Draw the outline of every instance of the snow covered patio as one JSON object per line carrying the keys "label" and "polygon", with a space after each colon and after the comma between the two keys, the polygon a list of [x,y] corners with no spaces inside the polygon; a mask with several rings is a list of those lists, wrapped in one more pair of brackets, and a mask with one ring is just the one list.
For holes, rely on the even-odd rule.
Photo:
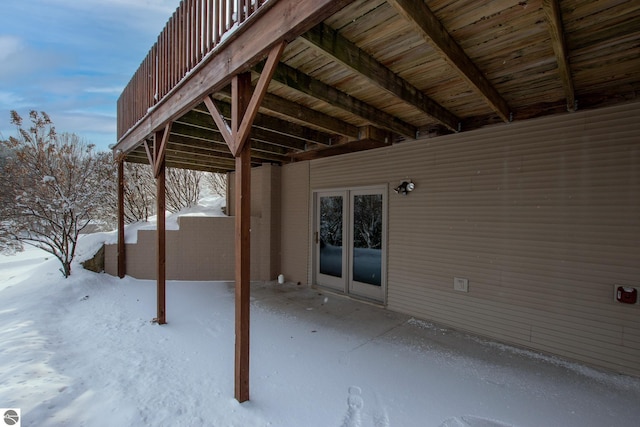
{"label": "snow covered patio", "polygon": [[84,271],[78,266],[69,280],[60,279],[56,263],[31,250],[13,257],[0,257],[0,340],[0,406],[22,408],[23,426],[90,426],[123,425],[154,426],[316,426],[320,427],[443,426],[635,426],[640,415],[640,379],[598,371],[578,364],[509,347],[304,286],[271,282],[251,283],[251,401],[240,404],[233,398],[234,334],[234,292],[232,282],[167,282],[167,325],[160,326],[149,323],[155,315],[156,281],[124,279]]}

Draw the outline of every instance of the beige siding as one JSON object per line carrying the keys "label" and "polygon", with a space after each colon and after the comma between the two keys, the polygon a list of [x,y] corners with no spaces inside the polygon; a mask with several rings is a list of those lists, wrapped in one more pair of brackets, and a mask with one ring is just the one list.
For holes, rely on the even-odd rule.
{"label": "beige siding", "polygon": [[282,168],[282,178],[281,215],[281,246],[282,252],[281,261],[281,271],[287,281],[306,283],[307,279],[309,231],[310,227],[309,222],[309,162],[288,164]]}
{"label": "beige siding", "polygon": [[[310,162],[310,185],[313,190],[389,183],[388,308],[495,338],[640,376],[640,305],[627,306],[613,302],[613,287],[616,282],[640,287],[640,102],[623,106],[500,125],[471,132],[395,145],[386,148]],[[409,196],[400,196],[391,191],[404,178],[412,178],[417,188]],[[453,291],[453,277],[469,278],[469,293]]]}
{"label": "beige siding", "polygon": [[261,178],[258,183],[258,188],[254,188],[252,192],[252,197],[256,197],[260,207],[260,221],[262,233],[261,238],[261,244],[258,252],[256,256],[260,257],[261,271],[260,277],[264,277],[268,280],[276,279],[280,268],[280,235],[281,167],[272,165],[264,165],[259,168]]}

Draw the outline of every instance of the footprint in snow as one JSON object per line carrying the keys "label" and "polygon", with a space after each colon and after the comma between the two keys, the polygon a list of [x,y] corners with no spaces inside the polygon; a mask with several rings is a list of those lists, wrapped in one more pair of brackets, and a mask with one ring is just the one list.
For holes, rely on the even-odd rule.
{"label": "footprint in snow", "polygon": [[506,424],[499,421],[472,416],[466,415],[465,416],[453,417],[446,420],[438,427],[516,427],[510,424]]}
{"label": "footprint in snow", "polygon": [[364,402],[361,396],[361,391],[360,387],[354,386],[349,387],[349,395],[347,400],[348,408],[343,421],[341,427],[361,427],[362,423],[362,415],[361,411],[364,406]]}
{"label": "footprint in snow", "polygon": [[385,406],[381,404],[379,396],[373,392],[374,402],[373,408],[370,405],[368,410],[364,412],[364,400],[362,396],[362,389],[357,386],[351,386],[348,390],[348,395],[347,402],[348,408],[343,420],[341,427],[363,427],[367,426],[378,427],[390,427],[390,421]]}

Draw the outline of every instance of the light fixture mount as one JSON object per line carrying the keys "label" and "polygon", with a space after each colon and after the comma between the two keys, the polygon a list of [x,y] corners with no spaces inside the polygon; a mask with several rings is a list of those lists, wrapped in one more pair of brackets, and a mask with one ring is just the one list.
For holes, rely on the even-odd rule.
{"label": "light fixture mount", "polygon": [[398,187],[394,188],[395,193],[399,194],[404,195],[406,196],[409,192],[413,191],[415,187],[415,184],[409,179],[407,180],[403,180]]}

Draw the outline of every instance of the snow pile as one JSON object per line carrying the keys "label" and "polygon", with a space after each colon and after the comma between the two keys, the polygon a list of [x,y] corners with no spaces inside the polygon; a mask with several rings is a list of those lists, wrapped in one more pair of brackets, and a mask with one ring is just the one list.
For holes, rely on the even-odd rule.
{"label": "snow pile", "polygon": [[[166,230],[179,230],[179,218],[183,216],[216,217],[225,216],[223,209],[226,202],[225,198],[215,195],[205,195],[199,201],[197,206],[186,208],[176,213],[171,213],[167,212],[165,216],[165,226]],[[157,215],[149,217],[148,221],[141,221],[131,224],[125,225],[125,239],[126,243],[137,243],[138,231],[143,230],[157,230]],[[93,253],[89,258],[97,251],[102,243],[111,244],[117,244],[117,231],[111,231],[113,232],[97,233],[84,237],[90,239],[96,244],[100,243],[98,247],[92,246]],[[78,261],[82,261],[86,259],[81,256]]]}
{"label": "snow pile", "polygon": [[[22,426],[147,426],[408,427],[607,426],[635,426],[640,418],[640,379],[610,374],[499,345],[432,324],[295,284],[252,283],[251,324],[251,401],[239,405],[233,398],[234,377],[234,285],[220,282],[167,282],[167,325],[159,326],[149,322],[155,315],[155,282],[90,273],[75,264],[71,278],[62,279],[57,261],[38,250],[32,249],[14,256],[0,256],[0,407],[22,408]],[[85,254],[99,239],[94,236],[84,236],[79,250]]]}

